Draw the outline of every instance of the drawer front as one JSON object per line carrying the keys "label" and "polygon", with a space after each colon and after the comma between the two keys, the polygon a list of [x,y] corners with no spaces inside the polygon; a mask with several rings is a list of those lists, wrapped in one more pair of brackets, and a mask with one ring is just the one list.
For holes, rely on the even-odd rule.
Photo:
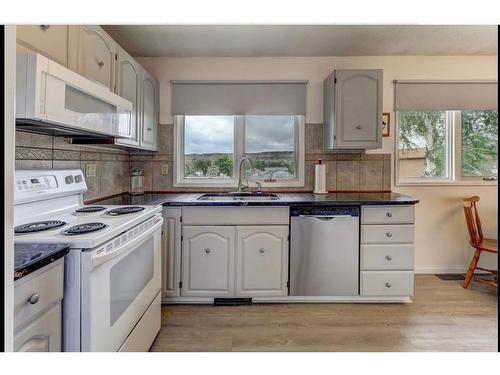
{"label": "drawer front", "polygon": [[414,243],[414,225],[362,225],[362,243],[388,243],[386,244],[395,243]]}
{"label": "drawer front", "polygon": [[414,244],[388,244],[386,245],[362,245],[361,250],[361,270],[413,270],[414,266]]}
{"label": "drawer front", "polygon": [[183,225],[262,225],[271,224],[269,225],[289,224],[289,207],[182,207],[182,221]]}
{"label": "drawer front", "polygon": [[64,258],[61,259],[15,282],[15,288],[14,295],[15,303],[14,307],[15,327],[19,326],[47,308],[62,299],[63,295]]}
{"label": "drawer front", "polygon": [[362,224],[381,224],[404,223],[414,223],[414,205],[409,205],[407,206],[362,206]]}
{"label": "drawer front", "polygon": [[362,296],[410,296],[414,294],[414,271],[361,271],[360,292]]}

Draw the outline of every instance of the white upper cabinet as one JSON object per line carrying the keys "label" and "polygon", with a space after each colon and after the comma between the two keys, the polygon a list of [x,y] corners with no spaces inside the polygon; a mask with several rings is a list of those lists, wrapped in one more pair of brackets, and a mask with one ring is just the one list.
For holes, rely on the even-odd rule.
{"label": "white upper cabinet", "polygon": [[139,128],[141,84],[141,66],[122,48],[118,45],[117,50],[116,70],[117,74],[116,79],[116,93],[122,97],[130,101],[133,105],[131,121],[131,128],[132,139],[117,139],[115,143],[130,146],[139,146]]}
{"label": "white upper cabinet", "polygon": [[83,76],[104,85],[114,92],[115,90],[115,64],[117,44],[100,26],[88,25],[83,26],[71,26],[69,38],[69,67]]}
{"label": "white upper cabinet", "polygon": [[324,134],[326,150],[347,149],[369,149],[382,147],[382,99],[383,93],[382,88],[383,70],[335,70],[324,82]]}
{"label": "white upper cabinet", "polygon": [[144,69],[142,69],[141,89],[142,96],[141,105],[140,144],[141,148],[153,150],[157,150],[157,135],[158,113],[158,107],[159,101],[158,96],[158,82]]}
{"label": "white upper cabinet", "polygon": [[182,283],[181,296],[206,296],[210,297],[231,296],[234,294],[234,257],[235,227],[227,226],[184,226],[182,229],[183,233],[182,254]]}
{"label": "white upper cabinet", "polygon": [[68,66],[68,46],[69,26],[65,25],[21,25],[16,27],[17,43],[33,51],[41,54],[53,60],[66,67]]}
{"label": "white upper cabinet", "polygon": [[238,226],[236,230],[236,295],[243,297],[272,296],[286,296],[288,293],[287,285],[288,275],[288,226]]}

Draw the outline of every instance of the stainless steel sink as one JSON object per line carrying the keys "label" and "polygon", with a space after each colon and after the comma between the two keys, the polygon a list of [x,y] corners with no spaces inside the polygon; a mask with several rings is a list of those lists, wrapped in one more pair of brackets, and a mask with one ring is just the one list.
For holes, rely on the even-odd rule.
{"label": "stainless steel sink", "polygon": [[270,200],[279,200],[279,197],[275,194],[271,193],[257,192],[230,192],[226,193],[207,193],[200,196],[197,200],[225,201],[247,201]]}

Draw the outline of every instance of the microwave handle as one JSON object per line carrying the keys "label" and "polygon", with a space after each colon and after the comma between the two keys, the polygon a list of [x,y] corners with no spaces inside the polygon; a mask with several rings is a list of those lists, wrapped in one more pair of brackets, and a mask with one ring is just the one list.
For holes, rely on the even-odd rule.
{"label": "microwave handle", "polygon": [[124,245],[117,248],[111,252],[93,256],[92,255],[91,260],[92,268],[95,268],[108,261],[122,254],[132,251],[134,248],[136,246],[142,242],[155,231],[160,228],[164,220],[160,218],[161,219],[145,232],[140,235]]}

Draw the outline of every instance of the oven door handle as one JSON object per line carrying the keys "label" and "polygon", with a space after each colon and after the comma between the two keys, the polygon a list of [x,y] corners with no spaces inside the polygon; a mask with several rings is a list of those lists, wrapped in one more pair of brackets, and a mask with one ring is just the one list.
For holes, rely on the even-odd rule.
{"label": "oven door handle", "polygon": [[154,224],[153,226],[131,241],[126,243],[126,244],[115,249],[111,252],[93,256],[92,255],[91,260],[92,268],[95,268],[104,263],[120,255],[128,252],[134,249],[135,246],[142,242],[154,232],[162,226],[163,219],[159,217],[159,221]]}

